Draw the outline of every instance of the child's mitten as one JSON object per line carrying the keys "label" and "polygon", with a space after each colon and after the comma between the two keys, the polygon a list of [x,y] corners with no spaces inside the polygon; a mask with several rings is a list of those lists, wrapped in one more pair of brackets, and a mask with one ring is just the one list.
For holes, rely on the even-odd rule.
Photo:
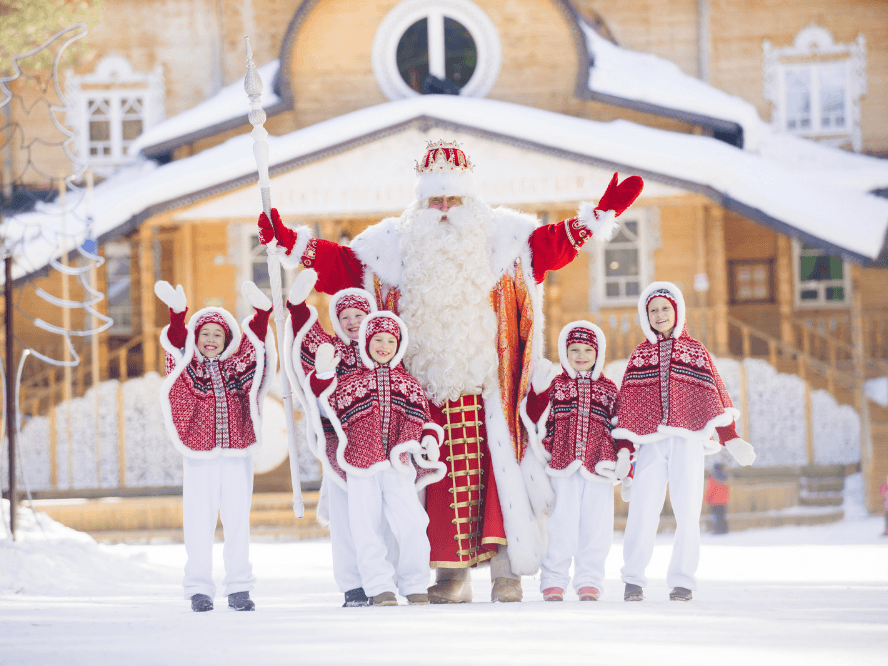
{"label": "child's mitten", "polygon": [[617,458],[615,470],[616,477],[622,481],[629,473],[631,469],[630,451],[625,448],[621,448],[617,453]]}
{"label": "child's mitten", "polygon": [[184,312],[187,308],[187,300],[182,286],[178,285],[174,289],[169,282],[161,280],[156,283],[154,289],[155,293],[160,300],[165,303],[170,310],[174,313],[179,313]]}
{"label": "child's mitten", "polygon": [[333,374],[340,361],[339,357],[335,356],[335,350],[332,344],[325,343],[318,346],[315,355],[315,367],[316,373],[319,378],[325,378]]}
{"label": "child's mitten", "polygon": [[734,438],[724,443],[726,448],[740,465],[747,466],[752,464],[756,456],[754,449],[751,444],[740,438]]}
{"label": "child's mitten", "polygon": [[251,281],[247,281],[243,283],[241,290],[243,296],[254,309],[264,311],[269,311],[272,307],[272,301],[260,290],[256,284]]}
{"label": "child's mitten", "polygon": [[318,276],[314,269],[303,269],[297,276],[290,290],[288,298],[289,303],[295,305],[304,302],[310,294],[317,282]]}

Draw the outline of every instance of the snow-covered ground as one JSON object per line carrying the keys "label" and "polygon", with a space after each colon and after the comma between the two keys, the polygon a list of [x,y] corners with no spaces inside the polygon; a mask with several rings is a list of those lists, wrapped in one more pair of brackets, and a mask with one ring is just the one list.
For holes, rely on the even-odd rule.
{"label": "snow-covered ground", "polygon": [[[704,536],[699,588],[692,603],[668,602],[664,577],[669,554],[669,534],[658,537],[644,603],[623,603],[619,573],[622,551],[619,533],[607,561],[605,591],[598,603],[579,603],[571,593],[563,604],[542,602],[538,579],[524,578],[524,604],[490,604],[488,570],[474,572],[475,604],[451,606],[343,609],[332,578],[329,541],[254,542],[251,553],[258,584],[253,593],[258,612],[234,613],[218,595],[213,613],[191,613],[180,586],[185,556],[183,545],[101,545],[42,516],[39,527],[29,511],[20,516],[17,542],[0,538],[0,662],[4,666],[45,665],[310,664],[446,664],[483,660],[490,664],[735,665],[875,665],[888,663],[888,538],[882,537],[882,517],[863,517],[819,527],[793,527]],[[216,544],[217,582],[221,581],[221,544]]]}

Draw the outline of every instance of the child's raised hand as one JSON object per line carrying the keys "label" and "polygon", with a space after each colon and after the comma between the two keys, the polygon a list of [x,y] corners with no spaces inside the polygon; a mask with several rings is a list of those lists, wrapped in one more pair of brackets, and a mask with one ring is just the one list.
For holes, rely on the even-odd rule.
{"label": "child's raised hand", "polygon": [[174,289],[169,282],[161,280],[156,283],[154,289],[155,293],[160,300],[166,304],[169,309],[176,313],[181,313],[187,309],[187,300],[182,285],[177,285]]}
{"label": "child's raised hand", "polygon": [[324,343],[317,348],[315,355],[315,369],[318,376],[327,373],[333,373],[340,362],[340,358],[335,356],[335,350],[332,344]]}
{"label": "child's raised hand", "polygon": [[272,309],[272,302],[258,287],[253,281],[248,281],[243,283],[241,290],[242,294],[251,306],[257,310],[266,311]]}
{"label": "child's raised hand", "polygon": [[317,272],[313,269],[308,268],[301,271],[296,278],[290,290],[288,298],[290,304],[297,305],[305,301],[313,289],[317,281],[318,277]]}

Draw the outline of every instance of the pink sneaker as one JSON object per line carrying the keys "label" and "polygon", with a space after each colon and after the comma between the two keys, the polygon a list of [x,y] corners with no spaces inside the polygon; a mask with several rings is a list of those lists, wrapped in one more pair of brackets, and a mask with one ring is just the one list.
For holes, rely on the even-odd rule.
{"label": "pink sneaker", "polygon": [[587,587],[583,587],[578,590],[578,596],[581,601],[597,601],[600,596],[600,592],[597,588],[588,586]]}
{"label": "pink sneaker", "polygon": [[556,587],[551,587],[543,590],[544,601],[563,601],[564,595],[563,589]]}

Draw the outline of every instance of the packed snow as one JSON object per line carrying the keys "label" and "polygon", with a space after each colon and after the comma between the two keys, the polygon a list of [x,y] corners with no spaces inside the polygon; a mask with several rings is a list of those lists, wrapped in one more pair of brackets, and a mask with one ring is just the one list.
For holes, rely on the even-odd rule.
{"label": "packed snow", "polygon": [[[658,536],[643,603],[624,603],[619,575],[622,552],[619,532],[607,560],[605,588],[600,602],[579,602],[570,591],[564,603],[543,603],[538,577],[524,577],[524,603],[490,604],[488,569],[473,572],[474,604],[408,607],[402,598],[398,608],[341,608],[342,599],[333,582],[329,540],[252,542],[251,557],[258,582],[253,594],[257,612],[239,614],[227,609],[225,597],[217,596],[213,613],[193,613],[180,588],[185,556],[183,545],[104,545],[23,507],[16,542],[0,537],[0,661],[6,666],[62,664],[70,666],[185,664],[447,664],[470,659],[496,664],[559,664],[678,665],[716,663],[726,666],[757,664],[853,666],[884,665],[888,644],[888,537],[882,537],[882,516],[862,516],[818,527],[789,527],[704,536],[698,590],[690,603],[670,602],[664,580],[670,549],[670,534]],[[216,581],[221,581],[222,544],[215,544]]]}

